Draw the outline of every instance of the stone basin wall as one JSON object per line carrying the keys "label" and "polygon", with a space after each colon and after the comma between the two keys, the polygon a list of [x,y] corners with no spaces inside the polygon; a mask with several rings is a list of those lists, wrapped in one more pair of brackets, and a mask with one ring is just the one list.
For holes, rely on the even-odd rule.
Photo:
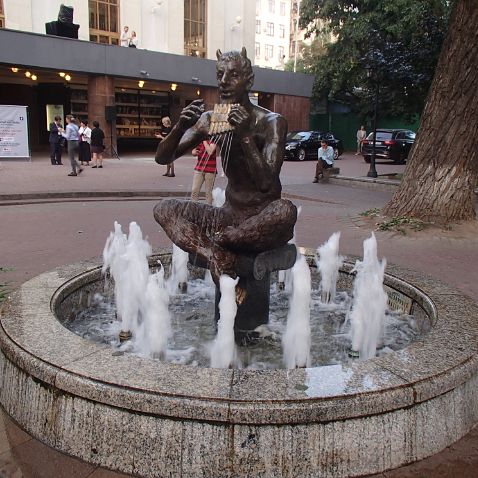
{"label": "stone basin wall", "polygon": [[[53,312],[64,316],[100,286],[99,264],[81,263],[62,267],[34,278],[19,288],[2,308],[0,334],[0,401],[5,410],[28,432],[48,445],[89,462],[139,476],[244,477],[334,477],[357,476],[379,472],[432,455],[462,437],[478,422],[477,390],[478,308],[470,299],[428,277],[393,266],[387,266],[387,285],[413,299],[414,312],[424,326],[431,324],[430,332],[405,349],[371,360],[318,368],[266,371],[207,369],[160,363],[134,356],[114,355],[114,349],[83,340],[62,326]],[[350,261],[342,269],[340,287],[350,280]],[[160,255],[164,264],[170,257],[164,253]],[[312,266],[312,250],[308,259]]]}

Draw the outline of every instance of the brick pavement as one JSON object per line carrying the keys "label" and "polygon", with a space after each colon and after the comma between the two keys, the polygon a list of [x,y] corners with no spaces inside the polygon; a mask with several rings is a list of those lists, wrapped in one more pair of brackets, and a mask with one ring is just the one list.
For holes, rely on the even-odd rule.
{"label": "brick pavement", "polygon": [[[51,166],[47,155],[34,155],[32,162],[10,162],[6,160],[0,162],[0,266],[12,268],[0,277],[14,287],[41,272],[66,263],[100,256],[106,238],[116,219],[125,226],[134,219],[138,222],[154,247],[166,246],[170,243],[152,218],[152,208],[162,194],[189,194],[194,160],[191,156],[176,161],[176,178],[162,177],[165,167],[155,165],[150,154],[126,155],[120,160],[106,160],[102,170],[88,168],[78,177],[68,177],[68,166]],[[332,232],[341,230],[341,253],[361,255],[362,242],[374,228],[374,222],[362,219],[359,212],[383,206],[391,197],[392,192],[362,187],[358,188],[339,182],[312,184],[314,162],[285,162],[281,176],[284,194],[302,208],[296,229],[298,245],[315,248],[326,240]],[[389,262],[427,273],[453,286],[478,301],[477,275],[474,265],[478,263],[478,228],[476,223],[457,225],[450,230],[432,230],[403,235],[376,231],[380,256],[385,256]],[[11,477],[115,477],[124,476],[93,467],[50,449],[22,432],[5,416],[4,423],[0,428],[0,476]],[[435,456],[414,464],[380,475],[387,478],[410,477],[478,477],[478,432],[476,428],[462,440]],[[360,158],[346,153],[337,163],[344,176],[364,178],[369,167]],[[379,174],[387,175],[404,170],[404,166],[380,163],[376,165]],[[218,177],[217,184],[224,186],[226,179]],[[131,197],[117,197],[119,193],[126,195],[134,193]]]}

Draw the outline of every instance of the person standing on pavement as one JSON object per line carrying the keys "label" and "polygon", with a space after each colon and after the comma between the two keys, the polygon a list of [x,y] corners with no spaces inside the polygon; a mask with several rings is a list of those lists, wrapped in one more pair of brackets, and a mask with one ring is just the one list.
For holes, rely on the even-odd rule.
{"label": "person standing on pavement", "polygon": [[[170,118],[166,116],[161,119],[161,125],[159,133],[155,134],[156,137],[160,139],[161,143],[171,131],[172,127]],[[170,162],[172,163],[167,164],[167,168],[166,173],[162,176],[171,177],[175,177],[174,166],[174,162]]]}
{"label": "person standing on pavement", "polygon": [[92,130],[89,128],[87,120],[82,120],[80,124],[79,133],[80,137],[79,150],[79,155],[80,165],[84,165],[88,166],[91,159],[91,153],[90,149],[91,137]]}
{"label": "person standing on pavement", "polygon": [[357,129],[357,135],[356,133],[357,141],[357,151],[355,155],[360,155],[362,151],[362,145],[367,135],[366,131],[364,126],[362,125],[358,131]]}
{"label": "person standing on pavement", "polygon": [[334,151],[332,147],[328,145],[327,140],[321,140],[321,146],[318,150],[318,161],[317,161],[315,177],[312,183],[318,183],[319,178],[323,178],[323,171],[327,169],[332,168],[334,163]]}
{"label": "person standing on pavement", "polygon": [[61,134],[67,139],[67,146],[68,154],[72,170],[67,176],[76,176],[82,172],[83,168],[79,164],[76,158],[78,154],[79,150],[79,129],[76,123],[76,119],[71,115],[66,115],[66,121],[67,125],[65,129]]}
{"label": "person standing on pavement", "polygon": [[102,129],[101,129],[98,121],[94,121],[93,124],[94,128],[92,129],[91,136],[91,150],[94,163],[93,168],[103,168],[102,162],[103,156],[103,152],[105,148],[103,143],[105,135]]}
{"label": "person standing on pavement", "polygon": [[197,147],[192,150],[192,155],[197,157],[197,163],[194,169],[193,183],[192,186],[191,199],[195,201],[199,201],[199,193],[204,182],[205,186],[206,203],[212,205],[213,198],[212,193],[217,172],[216,167],[216,145],[209,140],[203,140]]}
{"label": "person standing on pavement", "polygon": [[62,148],[60,139],[62,138],[61,131],[62,127],[61,120],[61,116],[54,116],[54,122],[50,123],[49,128],[50,136],[49,134],[50,151],[51,165],[62,165],[61,159],[62,153]]}

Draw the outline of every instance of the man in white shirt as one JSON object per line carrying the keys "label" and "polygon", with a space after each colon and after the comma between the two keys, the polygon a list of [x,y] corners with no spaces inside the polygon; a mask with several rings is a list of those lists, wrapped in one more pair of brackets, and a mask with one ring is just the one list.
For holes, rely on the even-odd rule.
{"label": "man in white shirt", "polygon": [[123,32],[121,34],[120,41],[120,45],[123,47],[128,47],[129,45],[130,37],[128,33],[129,29],[129,27],[128,26],[124,26]]}
{"label": "man in white shirt", "polygon": [[314,178],[313,183],[318,183],[319,178],[323,177],[323,173],[324,169],[328,169],[333,167],[334,161],[334,151],[332,147],[328,145],[327,140],[321,140],[321,146],[318,150],[318,161],[316,167],[316,173]]}

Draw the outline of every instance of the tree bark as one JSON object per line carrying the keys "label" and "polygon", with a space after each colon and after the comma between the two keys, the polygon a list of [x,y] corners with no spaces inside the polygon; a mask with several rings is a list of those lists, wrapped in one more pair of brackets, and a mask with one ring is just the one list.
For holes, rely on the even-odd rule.
{"label": "tree bark", "polygon": [[402,182],[383,212],[389,216],[412,216],[428,222],[443,223],[475,219],[475,199],[473,191],[477,184],[478,176],[478,7],[477,0],[457,0],[421,121],[421,125],[411,152]]}

